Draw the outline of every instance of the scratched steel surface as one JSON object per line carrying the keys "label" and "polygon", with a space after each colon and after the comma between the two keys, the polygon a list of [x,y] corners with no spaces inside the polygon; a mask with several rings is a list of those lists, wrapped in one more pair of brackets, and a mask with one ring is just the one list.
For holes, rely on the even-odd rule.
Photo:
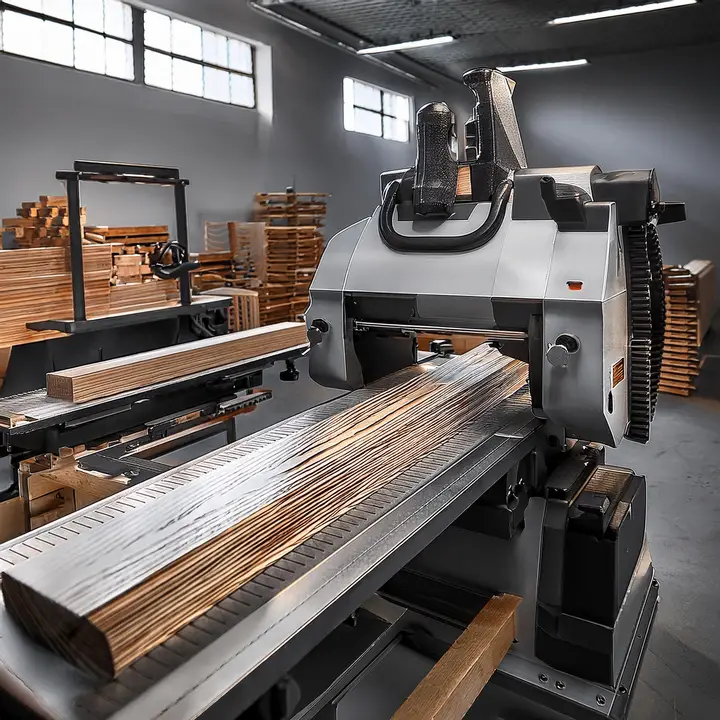
{"label": "scratched steel surface", "polygon": [[[96,681],[39,646],[27,640],[10,619],[0,601],[0,686],[46,717],[56,720],[104,720],[137,712],[136,706],[154,686],[181,669],[187,670],[194,658],[273,598],[396,507],[443,470],[498,433],[503,442],[512,437],[512,428],[526,425],[532,418],[527,390],[522,390],[474,423],[470,424],[408,471],[281,559],[169,640],[123,671],[116,680],[106,683]],[[0,547],[0,569],[18,564],[33,556],[104,523],[113,521],[156,498],[269,444],[293,434],[362,401],[417,372],[417,368],[411,368],[398,375],[319,406],[162,475]]]}

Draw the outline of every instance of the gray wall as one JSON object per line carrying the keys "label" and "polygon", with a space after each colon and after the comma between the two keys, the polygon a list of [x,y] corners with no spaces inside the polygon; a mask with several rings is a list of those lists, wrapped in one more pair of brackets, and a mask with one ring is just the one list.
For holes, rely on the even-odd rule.
{"label": "gray wall", "polygon": [[720,93],[712,73],[720,60],[720,44],[595,60],[588,66],[557,71],[516,73],[518,83],[514,97],[529,164],[539,166],[578,164],[598,164],[604,171],[656,167],[664,199],[684,201],[687,205],[688,222],[659,228],[666,263],[684,263],[694,258],[710,259],[720,266],[720,225],[718,211],[720,204]]}
{"label": "gray wall", "polygon": [[[247,217],[254,192],[280,190],[294,182],[298,190],[332,192],[327,232],[332,232],[369,214],[377,203],[380,171],[411,165],[414,157],[414,139],[407,145],[343,130],[342,79],[348,75],[414,96],[416,107],[434,98],[453,101],[463,122],[471,106],[470,94],[454,82],[435,91],[286,28],[250,10],[242,0],[157,0],[154,5],[272,46],[273,122],[259,113],[0,54],[0,216],[12,216],[21,201],[62,191],[53,174],[57,169],[66,168],[77,158],[175,165],[192,181],[187,194],[192,247],[200,248],[202,220]],[[171,191],[155,188],[96,187],[83,185],[83,202],[87,205],[90,224],[166,223],[171,220]]]}

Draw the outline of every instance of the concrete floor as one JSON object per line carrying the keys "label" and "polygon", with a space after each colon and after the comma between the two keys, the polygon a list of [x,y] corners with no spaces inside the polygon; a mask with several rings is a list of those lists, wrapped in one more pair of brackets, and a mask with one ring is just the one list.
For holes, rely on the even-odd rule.
{"label": "concrete floor", "polygon": [[[652,432],[652,441],[646,446],[625,442],[619,450],[609,451],[608,462],[630,467],[648,477],[648,538],[660,585],[661,602],[630,714],[630,720],[693,720],[718,717],[717,707],[720,700],[720,371],[720,332],[716,332],[708,347],[707,370],[702,375],[698,394],[686,399],[662,394]],[[281,383],[276,370],[266,373],[266,386],[274,390],[274,398],[238,422],[239,436],[246,435],[338,395],[315,385],[308,379],[306,362],[298,363],[302,378],[296,383]],[[398,707],[395,698],[405,696],[424,672],[425,665],[403,655],[395,664],[402,669],[401,676],[393,677],[389,667],[372,681],[372,691],[381,697],[339,708],[342,720],[367,718],[369,707],[373,707],[372,717],[382,718],[375,710],[380,706]],[[167,456],[179,463],[217,447],[223,440],[219,437]]]}

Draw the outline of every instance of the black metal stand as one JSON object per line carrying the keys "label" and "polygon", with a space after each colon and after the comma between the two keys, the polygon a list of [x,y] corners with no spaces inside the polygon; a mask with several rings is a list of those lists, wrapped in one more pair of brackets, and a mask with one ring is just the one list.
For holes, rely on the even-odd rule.
{"label": "black metal stand", "polygon": [[192,304],[189,273],[182,273],[179,278],[180,304],[176,307],[137,313],[129,313],[92,320],[87,320],[83,268],[80,187],[80,182],[124,183],[172,187],[174,191],[177,243],[188,253],[188,234],[185,189],[190,180],[180,178],[179,169],[155,166],[86,161],[75,161],[73,171],[57,171],[56,178],[66,183],[68,206],[73,304],[73,320],[50,320],[28,323],[26,328],[34,330],[55,330],[70,334],[145,322],[156,318],[159,311],[165,316],[197,314],[229,305],[229,300],[215,298],[206,302]]}

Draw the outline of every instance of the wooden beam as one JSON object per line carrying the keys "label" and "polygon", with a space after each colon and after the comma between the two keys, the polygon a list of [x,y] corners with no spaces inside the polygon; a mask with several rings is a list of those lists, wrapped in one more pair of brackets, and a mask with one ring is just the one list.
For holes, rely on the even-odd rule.
{"label": "wooden beam", "polygon": [[505,656],[515,638],[515,612],[521,601],[519,597],[508,594],[491,598],[462,634],[435,665],[394,715],[392,720],[459,720],[465,716]]}
{"label": "wooden beam", "polygon": [[122,490],[127,483],[127,478],[114,478],[98,473],[93,473],[81,470],[74,464],[67,466],[63,466],[31,475],[32,481],[49,483],[61,487],[68,487],[92,496],[98,499],[104,499]]}
{"label": "wooden beam", "polygon": [[17,497],[0,503],[0,542],[4,542],[12,539],[26,532],[26,521],[25,498]]}
{"label": "wooden beam", "polygon": [[282,323],[269,326],[183,344],[153,351],[47,374],[47,394],[51,397],[80,402],[111,396],[150,385],[301,345],[307,342],[306,329],[304,323]]}
{"label": "wooden beam", "polygon": [[8,611],[30,634],[76,664],[104,677],[113,676],[249,581],[254,576],[417,463],[473,419],[483,414],[526,384],[527,366],[484,346],[432,369],[421,366],[393,387],[331,417],[241,457],[123,517],[122,522],[108,522],[64,544],[60,553],[52,549],[2,574],[2,591]]}

